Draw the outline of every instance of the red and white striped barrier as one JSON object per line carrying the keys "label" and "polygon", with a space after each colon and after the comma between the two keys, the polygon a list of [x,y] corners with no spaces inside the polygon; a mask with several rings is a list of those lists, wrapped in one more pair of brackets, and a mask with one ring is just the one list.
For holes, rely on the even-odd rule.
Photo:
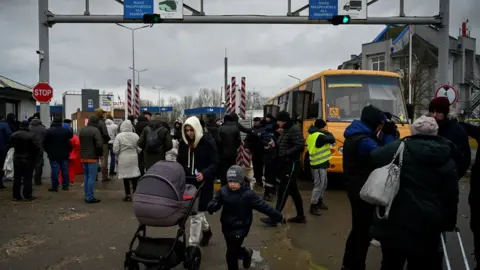
{"label": "red and white striped barrier", "polygon": [[131,115],[132,113],[132,83],[130,79],[127,82],[127,104],[128,112],[127,110],[128,115]]}
{"label": "red and white striped barrier", "polygon": [[231,111],[231,94],[230,85],[228,84],[226,85],[225,94],[225,102],[226,112],[228,115]]}
{"label": "red and white striped barrier", "polygon": [[134,111],[136,116],[138,117],[140,114],[140,106],[139,89],[139,85],[136,85],[135,89],[134,98]]}
{"label": "red and white striped barrier", "polygon": [[235,112],[236,112],[236,96],[237,94],[236,79],[235,77],[231,77],[231,95],[230,93],[231,100],[230,113]]}
{"label": "red and white striped barrier", "polygon": [[239,115],[241,119],[246,119],[246,78],[242,76],[241,81],[240,99],[240,103],[239,105],[240,109],[240,113]]}
{"label": "red and white striped barrier", "polygon": [[242,143],[238,151],[237,159],[236,161],[237,165],[242,166],[249,168],[253,167],[252,166],[252,155],[249,149],[245,148],[245,143],[243,140]]}

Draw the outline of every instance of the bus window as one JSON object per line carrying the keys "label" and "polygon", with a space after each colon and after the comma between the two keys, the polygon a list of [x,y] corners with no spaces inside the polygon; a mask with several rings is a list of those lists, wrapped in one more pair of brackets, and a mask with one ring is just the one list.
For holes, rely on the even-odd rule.
{"label": "bus window", "polygon": [[395,77],[366,75],[332,75],[326,77],[326,92],[327,120],[332,121],[352,121],[360,118],[363,107],[370,104],[375,106],[384,111],[389,112],[405,120],[405,107],[400,86],[399,79]]}
{"label": "bus window", "polygon": [[313,92],[313,102],[320,102],[320,104],[322,99],[321,90],[321,84],[320,79],[315,79],[317,80],[312,81],[312,91],[310,92]]}

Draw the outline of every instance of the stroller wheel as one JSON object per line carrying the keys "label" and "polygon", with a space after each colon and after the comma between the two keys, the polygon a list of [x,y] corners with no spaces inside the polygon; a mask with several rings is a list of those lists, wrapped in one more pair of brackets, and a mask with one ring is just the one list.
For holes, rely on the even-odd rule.
{"label": "stroller wheel", "polygon": [[188,270],[198,270],[200,269],[201,261],[201,252],[200,248],[193,246],[189,246],[186,250],[185,255],[184,268]]}

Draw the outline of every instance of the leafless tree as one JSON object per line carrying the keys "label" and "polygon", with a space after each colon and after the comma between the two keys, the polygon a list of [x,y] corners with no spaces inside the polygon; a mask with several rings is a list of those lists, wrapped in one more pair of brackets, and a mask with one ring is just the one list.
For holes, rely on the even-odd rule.
{"label": "leafless tree", "polygon": [[246,102],[247,110],[258,110],[263,109],[263,106],[268,99],[268,98],[261,95],[260,92],[256,91],[248,91],[246,94]]}
{"label": "leafless tree", "polygon": [[221,94],[219,90],[213,89],[201,88],[196,97],[194,100],[194,106],[197,107],[214,107],[221,106]]}

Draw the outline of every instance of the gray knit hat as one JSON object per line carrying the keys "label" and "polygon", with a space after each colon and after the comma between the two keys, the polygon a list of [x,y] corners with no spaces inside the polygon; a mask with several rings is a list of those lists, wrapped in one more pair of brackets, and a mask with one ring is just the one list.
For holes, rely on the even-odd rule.
{"label": "gray knit hat", "polygon": [[437,135],[438,133],[438,125],[436,121],[433,117],[421,116],[412,123],[411,128],[412,135],[418,134],[429,135]]}
{"label": "gray knit hat", "polygon": [[230,167],[227,172],[227,181],[231,181],[240,183],[241,184],[243,183],[244,179],[244,172],[243,168],[237,165],[234,165]]}

